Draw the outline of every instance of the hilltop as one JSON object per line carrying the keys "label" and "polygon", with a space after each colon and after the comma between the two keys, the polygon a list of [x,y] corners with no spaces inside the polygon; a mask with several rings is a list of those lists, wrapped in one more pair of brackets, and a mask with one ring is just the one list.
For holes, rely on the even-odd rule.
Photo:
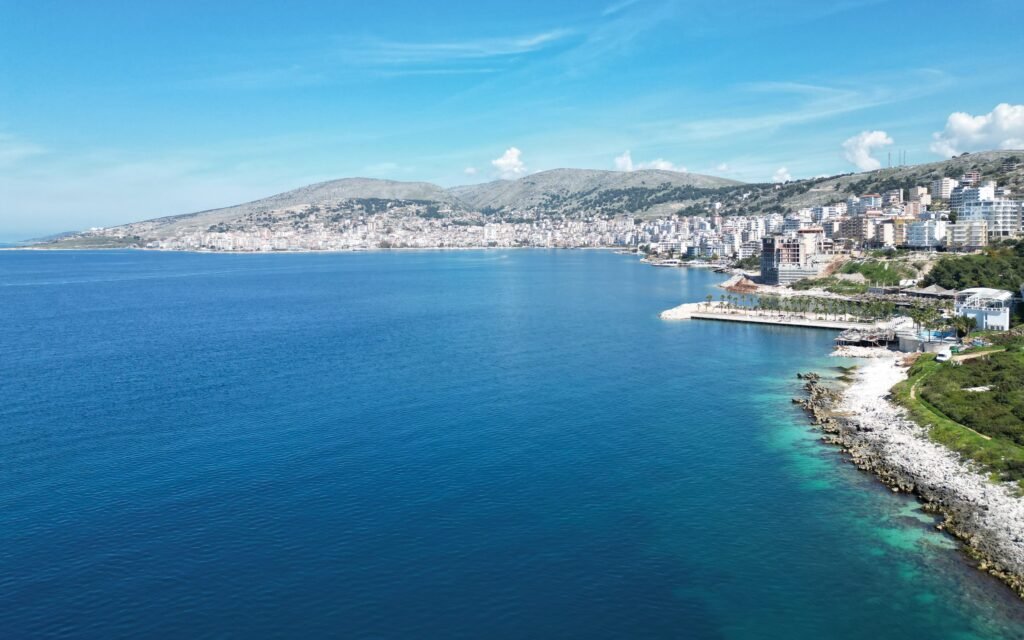
{"label": "hilltop", "polygon": [[457,187],[450,190],[457,198],[471,208],[487,213],[505,213],[514,211],[564,215],[589,214],[608,215],[645,213],[656,206],[674,202],[685,202],[700,196],[705,190],[740,185],[737,181],[707,175],[660,170],[643,170],[630,172],[572,169],[555,169],[523,177],[516,180],[500,180],[476,185]]}
{"label": "hilltop", "polygon": [[461,204],[446,190],[434,184],[423,182],[407,182],[362,178],[348,178],[313,184],[258,200],[229,207],[158,218],[124,225],[125,230],[139,236],[156,238],[167,237],[183,232],[204,230],[208,228],[231,224],[243,220],[255,220],[262,216],[313,206],[324,209],[333,209],[352,202],[402,202],[429,203],[436,207],[461,208]]}

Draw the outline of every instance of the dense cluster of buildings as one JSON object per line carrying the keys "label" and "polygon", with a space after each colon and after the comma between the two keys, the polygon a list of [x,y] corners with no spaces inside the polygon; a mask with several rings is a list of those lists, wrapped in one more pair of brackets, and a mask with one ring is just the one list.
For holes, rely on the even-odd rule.
{"label": "dense cluster of buildings", "polygon": [[629,246],[635,235],[635,226],[631,218],[580,220],[545,219],[515,222],[484,222],[478,219],[446,218],[427,218],[407,215],[375,214],[342,220],[318,220],[315,215],[307,217],[297,226],[293,220],[282,220],[277,223],[253,225],[242,225],[181,234],[168,239],[149,242],[146,247],[175,250],[250,251],[318,251],[365,250],[383,248],[549,247],[559,248]]}
{"label": "dense cluster of buildings", "polygon": [[1009,188],[1000,187],[993,181],[984,181],[978,172],[963,174],[959,180],[940,178],[929,185],[856,196],[829,205],[803,209],[786,217],[780,230],[762,240],[762,278],[770,284],[786,284],[822,274],[837,254],[859,248],[895,247],[926,250],[974,251],[994,242],[1022,236],[1022,201],[1012,199]]}

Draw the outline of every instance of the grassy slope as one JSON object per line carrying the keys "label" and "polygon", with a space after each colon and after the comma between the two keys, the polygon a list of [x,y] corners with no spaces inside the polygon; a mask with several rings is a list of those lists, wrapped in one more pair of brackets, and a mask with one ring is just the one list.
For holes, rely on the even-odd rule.
{"label": "grassy slope", "polygon": [[[971,361],[965,362],[959,367],[937,363],[932,355],[925,355],[911,368],[909,378],[894,387],[893,392],[897,401],[908,409],[909,413],[917,423],[928,429],[929,435],[933,440],[948,447],[981,464],[1003,480],[1024,481],[1024,447],[1016,443],[1005,431],[991,430],[989,440],[978,433],[988,431],[980,416],[972,428],[957,422],[924,397],[929,396],[934,400],[942,398],[941,394],[928,393],[929,385],[934,389],[950,383],[957,384],[958,376],[964,375],[965,367],[969,367]],[[973,401],[980,407],[982,403],[991,404],[991,398],[982,394],[976,394],[972,400],[971,394],[963,394],[957,401],[969,403]],[[1017,351],[994,355],[989,358],[1014,358],[1024,364],[1024,354]],[[971,381],[973,386],[983,386],[988,382],[983,375]],[[915,389],[915,397],[911,398],[911,389]],[[950,401],[939,400],[941,405]],[[965,370],[971,372],[972,367]]]}

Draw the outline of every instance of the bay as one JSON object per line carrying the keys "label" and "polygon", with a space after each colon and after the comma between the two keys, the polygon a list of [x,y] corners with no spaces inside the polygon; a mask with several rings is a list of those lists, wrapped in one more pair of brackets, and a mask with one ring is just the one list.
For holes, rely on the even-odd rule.
{"label": "bay", "polygon": [[701,270],[655,269],[611,252],[522,250],[340,254],[232,255],[143,252],[0,251],[0,634],[4,637],[388,637],[983,638],[1022,637],[1021,604],[1005,587],[973,569],[913,500],[887,491],[824,444],[788,400],[798,393],[797,371],[832,371],[830,331],[658,319],[661,309],[717,294],[721,276]]}

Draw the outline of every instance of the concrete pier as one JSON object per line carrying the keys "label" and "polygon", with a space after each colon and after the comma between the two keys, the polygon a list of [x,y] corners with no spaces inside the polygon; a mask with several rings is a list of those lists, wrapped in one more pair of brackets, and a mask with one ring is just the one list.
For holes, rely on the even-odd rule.
{"label": "concrete pier", "polygon": [[765,313],[757,313],[734,309],[727,312],[721,302],[703,303],[686,303],[662,312],[659,316],[665,320],[678,320],[695,319],[802,327],[837,330],[856,329],[870,330],[883,326],[877,323],[869,323],[819,317],[806,317],[795,314],[770,315]]}

